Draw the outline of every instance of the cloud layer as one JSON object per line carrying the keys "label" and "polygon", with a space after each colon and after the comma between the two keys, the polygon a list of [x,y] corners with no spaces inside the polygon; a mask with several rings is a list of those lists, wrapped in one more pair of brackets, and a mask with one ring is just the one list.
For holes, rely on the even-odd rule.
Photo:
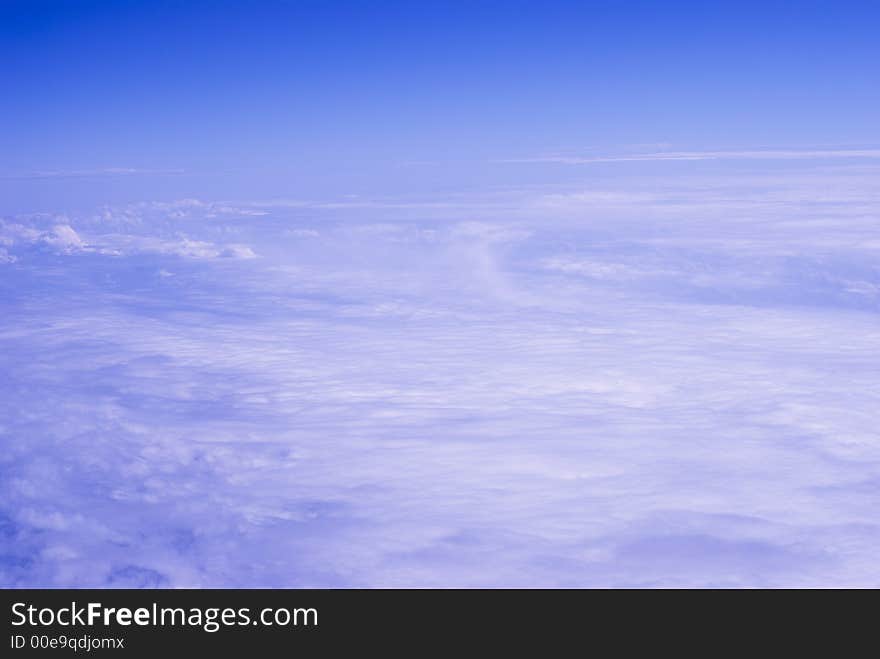
{"label": "cloud layer", "polygon": [[834,172],[656,179],[511,191],[469,200],[375,201],[361,204],[178,201],[102,209],[88,216],[7,216],[0,227],[0,442],[0,584],[7,586],[879,586],[880,444],[875,415],[880,406],[880,232],[877,179],[862,168]]}

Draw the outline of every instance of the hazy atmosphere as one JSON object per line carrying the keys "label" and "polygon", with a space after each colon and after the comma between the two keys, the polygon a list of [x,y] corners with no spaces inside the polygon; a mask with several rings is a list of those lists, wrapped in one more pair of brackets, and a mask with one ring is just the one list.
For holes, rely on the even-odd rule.
{"label": "hazy atmosphere", "polygon": [[880,587],[880,79],[880,9],[872,2],[84,2],[0,1],[0,492],[0,587]]}

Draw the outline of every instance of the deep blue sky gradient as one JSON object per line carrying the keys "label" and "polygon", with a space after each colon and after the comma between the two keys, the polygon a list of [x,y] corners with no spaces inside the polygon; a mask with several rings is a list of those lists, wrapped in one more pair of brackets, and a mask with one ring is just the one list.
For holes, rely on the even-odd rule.
{"label": "deep blue sky gradient", "polygon": [[[0,107],[0,188],[9,212],[45,205],[199,196],[244,198],[454,188],[473,182],[498,183],[515,174],[491,161],[560,151],[607,150],[659,144],[682,149],[876,145],[880,7],[874,2],[404,2],[28,2],[0,2],[0,71],[4,100]],[[109,168],[149,170],[137,176],[82,176]]]}

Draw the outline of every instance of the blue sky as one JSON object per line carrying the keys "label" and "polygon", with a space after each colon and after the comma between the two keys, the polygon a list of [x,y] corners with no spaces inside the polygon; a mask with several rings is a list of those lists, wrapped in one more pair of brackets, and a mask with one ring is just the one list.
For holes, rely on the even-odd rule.
{"label": "blue sky", "polygon": [[[20,210],[56,203],[52,208],[144,199],[228,195],[243,199],[295,194],[393,193],[541,179],[546,173],[489,165],[494,160],[562,151],[615,150],[641,145],[670,145],[676,149],[859,146],[875,143],[878,10],[875,3],[701,2],[398,3],[392,2],[6,2],[2,3],[0,50],[4,94],[0,167],[4,201]],[[22,180],[41,172],[98,172],[107,170],[140,170],[136,180],[116,175],[100,181]]]}
{"label": "blue sky", "polygon": [[850,2],[349,3],[345,2],[0,2],[0,496],[0,586],[187,587],[585,587],[880,586],[880,438],[876,424],[880,400],[880,163],[877,4]]}

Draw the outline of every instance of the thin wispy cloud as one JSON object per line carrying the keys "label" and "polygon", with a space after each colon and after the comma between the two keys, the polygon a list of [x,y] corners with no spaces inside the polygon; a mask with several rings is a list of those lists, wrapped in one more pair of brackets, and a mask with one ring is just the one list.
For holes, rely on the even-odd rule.
{"label": "thin wispy cloud", "polygon": [[812,160],[835,159],[880,159],[880,149],[830,149],[808,150],[778,150],[685,151],[661,151],[648,153],[586,156],[554,155],[519,158],[501,159],[494,162],[509,163],[549,163],[579,165],[583,164],[626,162],[702,161],[707,160]]}
{"label": "thin wispy cloud", "polygon": [[182,169],[148,169],[124,167],[112,167],[108,168],[60,170],[45,170],[28,172],[17,174],[8,174],[0,175],[0,179],[7,180],[52,179],[100,178],[109,177],[178,175],[186,172]]}

